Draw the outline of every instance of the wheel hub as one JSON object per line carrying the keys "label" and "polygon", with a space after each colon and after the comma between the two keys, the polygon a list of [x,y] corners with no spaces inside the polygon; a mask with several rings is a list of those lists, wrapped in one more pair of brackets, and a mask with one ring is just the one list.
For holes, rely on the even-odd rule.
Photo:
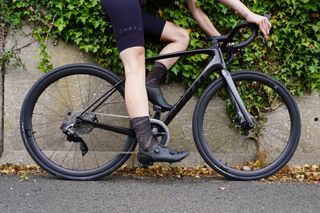
{"label": "wheel hub", "polygon": [[[68,115],[67,121],[64,123],[68,125],[73,124],[74,124],[74,131],[81,135],[90,133],[93,129],[94,128],[92,125],[79,122],[77,118],[81,115],[81,112],[69,112]],[[97,120],[95,113],[91,112],[85,112],[81,117],[85,120],[94,121],[96,122]]]}

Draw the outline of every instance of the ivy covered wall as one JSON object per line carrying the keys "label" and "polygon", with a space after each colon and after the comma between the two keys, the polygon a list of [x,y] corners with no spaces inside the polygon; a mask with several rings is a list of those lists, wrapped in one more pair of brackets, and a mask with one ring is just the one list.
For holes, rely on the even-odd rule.
{"label": "ivy covered wall", "polygon": [[[246,49],[243,58],[244,63],[235,60],[230,69],[235,70],[242,69],[259,70],[269,74],[279,79],[289,87],[292,93],[299,94],[306,90],[313,89],[320,90],[320,77],[319,62],[320,50],[319,46],[320,38],[320,0],[267,0],[263,1],[249,0],[242,1],[254,12],[261,14],[267,13],[271,15],[271,21],[273,28],[267,45],[263,45],[259,38]],[[81,50],[91,54],[99,64],[118,71],[122,69],[118,51],[115,47],[115,42],[111,27],[107,20],[102,15],[102,10],[98,0],[1,0],[0,23],[1,28],[20,28],[24,21],[34,27],[34,35],[42,45],[39,53],[42,60],[38,68],[44,71],[51,69],[50,62],[50,56],[46,54],[45,45],[48,37],[55,39],[62,39],[76,44]],[[205,47],[210,46],[210,41],[194,21],[183,0],[149,0],[148,6],[143,9],[187,29],[190,33],[191,38],[189,49]],[[238,23],[244,20],[218,1],[208,0],[198,0],[198,3],[209,16],[217,28],[222,33],[227,33]],[[189,57],[183,57],[171,70],[171,78],[176,78],[182,80],[186,83],[190,83],[199,73],[207,62],[205,55],[196,55]],[[147,46],[147,56],[156,55],[163,44],[149,42]],[[4,54],[0,55],[1,63],[7,63],[10,59]]]}

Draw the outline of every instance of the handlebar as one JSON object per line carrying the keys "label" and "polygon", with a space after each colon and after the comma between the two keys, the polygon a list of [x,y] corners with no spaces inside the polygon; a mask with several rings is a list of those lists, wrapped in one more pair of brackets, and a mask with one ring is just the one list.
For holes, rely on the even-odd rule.
{"label": "handlebar", "polygon": [[258,25],[246,22],[241,24],[240,24],[235,27],[231,32],[229,35],[232,41],[237,32],[244,28],[250,28],[252,31],[252,33],[248,39],[232,46],[234,47],[232,48],[239,49],[249,45],[256,37],[258,34],[259,27]]}
{"label": "handlebar", "polygon": [[[229,34],[221,36],[214,36],[212,38],[211,36],[212,40],[217,40],[215,41],[226,43],[224,44],[231,43],[234,41],[233,39],[237,33],[238,32],[242,29],[249,28],[251,29],[252,33],[248,39],[237,44],[232,45],[232,48],[236,49],[240,49],[247,46],[255,39],[258,34],[259,28],[259,26],[253,23],[244,22],[239,24],[235,27],[232,30]],[[268,20],[270,19],[270,15],[267,14],[265,15],[264,16],[269,19]]]}

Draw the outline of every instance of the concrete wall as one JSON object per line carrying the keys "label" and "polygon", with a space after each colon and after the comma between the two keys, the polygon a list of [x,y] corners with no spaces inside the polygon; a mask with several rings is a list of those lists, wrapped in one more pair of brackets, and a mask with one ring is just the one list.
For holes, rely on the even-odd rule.
{"label": "concrete wall", "polygon": [[[38,45],[36,42],[21,50],[20,55],[26,66],[26,70],[11,64],[5,67],[5,72],[4,79],[0,79],[4,86],[4,110],[3,114],[4,128],[4,132],[0,132],[3,136],[4,150],[0,159],[0,163],[5,163],[9,162],[16,163],[32,163],[31,159],[26,152],[21,139],[19,127],[19,122],[20,110],[23,99],[31,86],[43,73],[37,71],[37,65],[38,61],[36,58]],[[301,140],[297,151],[290,163],[293,164],[316,163],[320,163],[320,140],[320,102],[319,93],[313,92],[302,97],[296,98],[301,112],[302,124],[302,131]],[[178,149],[186,149],[191,151],[191,156],[182,164],[193,165],[200,165],[205,163],[197,152],[193,141],[192,130],[192,118],[193,112],[197,99],[193,98],[173,121],[169,127],[171,135],[171,142],[170,147]],[[49,41],[48,46],[54,67],[77,62],[86,62],[93,63],[89,56],[77,50],[75,46],[59,42],[58,46],[53,46]],[[183,86],[175,83],[168,85],[163,85],[163,91],[167,96],[167,100],[172,103],[176,100],[184,90]],[[18,48],[28,43],[32,40],[20,32],[11,33],[6,37],[6,48],[10,48],[17,41]],[[21,30],[26,33],[30,32],[29,28],[26,26]]]}
{"label": "concrete wall", "polygon": [[[0,139],[0,153],[4,152],[3,151],[3,121],[2,117],[3,113],[3,83],[4,69],[4,65],[0,65],[0,102]],[[5,36],[6,30],[5,32],[4,26],[0,26],[0,55],[5,53]]]}

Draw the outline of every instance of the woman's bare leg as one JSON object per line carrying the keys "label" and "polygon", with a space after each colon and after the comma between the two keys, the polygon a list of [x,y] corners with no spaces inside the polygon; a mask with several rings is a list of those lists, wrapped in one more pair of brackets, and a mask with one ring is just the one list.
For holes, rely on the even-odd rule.
{"label": "woman's bare leg", "polygon": [[[188,32],[184,29],[175,25],[174,24],[170,22],[166,22],[162,33],[160,39],[161,41],[168,42],[168,44],[161,50],[160,54],[172,53],[173,52],[186,50],[188,46],[190,38]],[[150,86],[155,87],[159,87],[159,84],[162,77],[166,74],[167,70],[171,68],[177,61],[180,57],[174,57],[176,58],[171,58],[159,60],[155,62],[155,65],[148,76],[147,81],[147,85]]]}
{"label": "woman's bare leg", "polygon": [[[189,34],[185,29],[181,28],[170,22],[166,22],[163,31],[161,35],[160,40],[166,42],[170,42],[161,50],[160,54],[172,53],[173,52],[179,51],[183,51],[187,49],[190,39]],[[175,57],[177,58],[173,58],[158,60],[158,62],[159,62],[166,66],[167,69],[169,69],[175,64],[179,57]]]}
{"label": "woman's bare leg", "polygon": [[130,118],[140,117],[145,116],[149,116],[148,106],[148,102],[145,84],[145,51],[144,47],[133,47],[125,50],[120,53],[120,56],[124,65],[126,79],[125,86],[125,98],[127,110]]}
{"label": "woman's bare leg", "polygon": [[[147,80],[147,89],[150,100],[155,104],[162,107],[164,109],[169,110],[173,107],[165,101],[159,86],[161,80],[166,74],[168,69],[169,69],[175,64],[179,57],[171,58],[156,61],[151,71],[148,75]],[[188,46],[189,42],[189,35],[187,31],[182,28],[177,26],[170,22],[166,22],[160,38],[160,40],[169,43],[161,50],[160,54],[172,53],[173,52],[186,50]]]}

